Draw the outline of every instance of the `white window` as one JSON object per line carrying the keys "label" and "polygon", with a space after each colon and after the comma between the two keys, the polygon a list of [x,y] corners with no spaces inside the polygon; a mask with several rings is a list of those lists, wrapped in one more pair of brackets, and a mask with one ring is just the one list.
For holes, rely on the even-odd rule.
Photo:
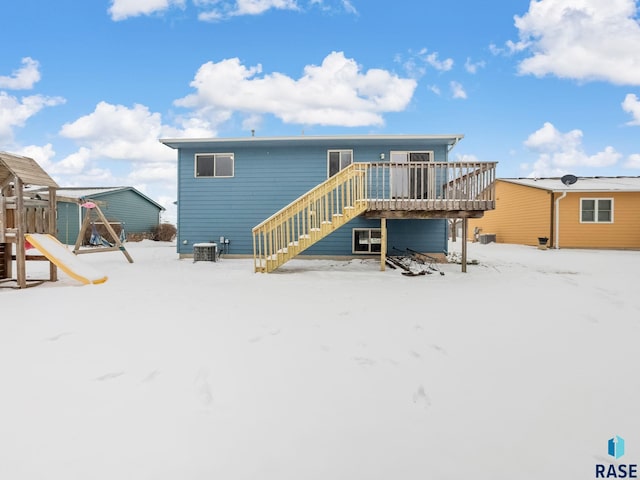
{"label": "white window", "polygon": [[364,229],[360,228],[353,229],[353,237],[352,252],[355,254],[381,253],[381,229],[379,228]]}
{"label": "white window", "polygon": [[328,177],[331,177],[352,163],[353,159],[353,150],[328,150]]}
{"label": "white window", "polygon": [[613,223],[613,198],[581,198],[581,208],[580,217],[581,223]]}
{"label": "white window", "polygon": [[195,154],[195,175],[197,178],[218,177],[234,177],[234,154],[230,153],[212,153],[208,154]]}

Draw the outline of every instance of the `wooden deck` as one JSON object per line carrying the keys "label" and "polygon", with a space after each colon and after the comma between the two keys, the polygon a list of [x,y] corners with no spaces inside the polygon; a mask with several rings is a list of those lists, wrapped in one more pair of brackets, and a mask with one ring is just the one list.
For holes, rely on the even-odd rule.
{"label": "wooden deck", "polygon": [[410,162],[404,163],[376,162],[372,163],[353,163],[271,216],[253,229],[254,247],[254,264],[256,272],[270,272],[357,216],[381,219],[382,241],[383,245],[381,259],[386,255],[386,219],[432,218],[481,218],[485,211],[495,209],[495,162]]}
{"label": "wooden deck", "polygon": [[482,217],[485,211],[495,209],[495,200],[422,200],[402,199],[376,200],[368,200],[368,206],[363,216],[369,218],[407,219],[410,218],[478,218]]}

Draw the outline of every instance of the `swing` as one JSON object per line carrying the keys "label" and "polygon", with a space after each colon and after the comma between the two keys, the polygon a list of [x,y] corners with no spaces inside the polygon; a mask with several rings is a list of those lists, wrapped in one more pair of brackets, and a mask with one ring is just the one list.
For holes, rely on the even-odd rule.
{"label": "swing", "polygon": [[100,246],[113,247],[113,244],[109,242],[103,237],[99,233],[94,222],[92,222],[92,232],[90,237],[89,244],[93,246]]}
{"label": "swing", "polygon": [[[87,211],[78,235],[73,251],[75,255],[82,254],[115,251],[121,251],[130,264],[134,262],[124,246],[122,240],[123,232],[118,236],[115,232],[96,203],[82,198],[79,202],[80,206],[87,209]],[[94,213],[96,214],[113,240],[113,244],[100,235],[92,218]],[[90,245],[99,248],[81,250],[80,247],[85,237],[85,232],[88,231],[89,225],[91,225]]]}

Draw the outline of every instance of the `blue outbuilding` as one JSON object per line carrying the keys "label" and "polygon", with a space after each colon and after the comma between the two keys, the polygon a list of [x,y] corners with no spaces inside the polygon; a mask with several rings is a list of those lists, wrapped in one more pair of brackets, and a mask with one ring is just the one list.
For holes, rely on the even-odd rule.
{"label": "blue outbuilding", "polygon": [[57,200],[57,237],[62,243],[71,245],[75,244],[81,226],[87,211],[79,205],[85,199],[89,199],[99,204],[100,208],[107,219],[115,224],[119,224],[127,234],[136,234],[148,237],[161,222],[161,214],[165,208],[133,187],[123,186],[121,187],[63,187],[58,189]]}

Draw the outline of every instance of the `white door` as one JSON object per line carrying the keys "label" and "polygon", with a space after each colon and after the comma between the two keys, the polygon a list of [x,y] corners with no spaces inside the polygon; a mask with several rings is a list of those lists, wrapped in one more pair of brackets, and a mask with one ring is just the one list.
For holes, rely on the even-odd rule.
{"label": "white door", "polygon": [[409,180],[408,169],[409,153],[405,152],[391,151],[390,161],[392,165],[390,182],[391,186],[391,198],[407,198],[409,195]]}

